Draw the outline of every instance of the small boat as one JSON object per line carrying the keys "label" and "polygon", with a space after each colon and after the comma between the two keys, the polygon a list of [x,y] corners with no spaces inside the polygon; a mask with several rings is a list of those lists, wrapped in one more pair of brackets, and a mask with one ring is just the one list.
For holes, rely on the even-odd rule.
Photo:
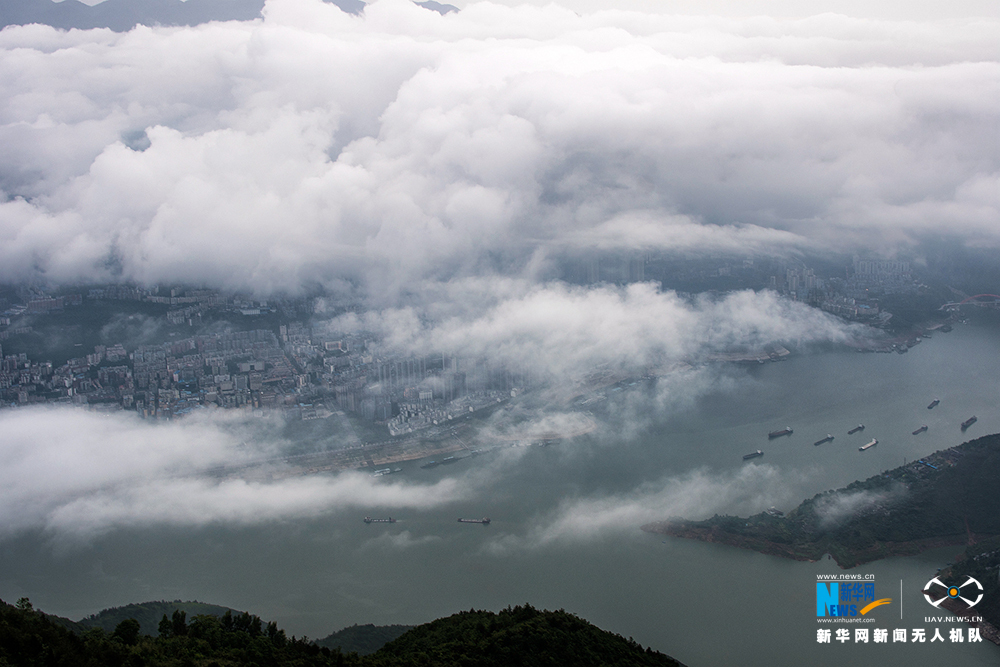
{"label": "small boat", "polygon": [[859,425],[855,427],[848,431],[848,435],[851,435],[858,432],[862,431],[866,428],[863,424],[859,424]]}
{"label": "small boat", "polygon": [[922,425],[921,427],[916,430],[912,432],[912,435],[917,435],[928,430],[928,426],[926,425]]}
{"label": "small boat", "polygon": [[940,402],[939,398],[935,398],[927,407],[928,409],[932,409],[937,406]]}
{"label": "small boat", "polygon": [[961,430],[964,431],[968,428],[978,420],[976,416],[972,416],[972,417],[965,421],[961,425]]}
{"label": "small boat", "polygon": [[814,443],[814,447],[834,440],[834,436],[831,434],[826,434],[828,435],[824,438],[819,440]]}
{"label": "small boat", "polygon": [[755,451],[750,453],[743,456],[743,460],[748,460],[763,456],[763,451],[759,449]]}
{"label": "small boat", "polygon": [[865,451],[877,445],[879,440],[873,438],[870,442],[860,447],[859,446],[859,451]]}

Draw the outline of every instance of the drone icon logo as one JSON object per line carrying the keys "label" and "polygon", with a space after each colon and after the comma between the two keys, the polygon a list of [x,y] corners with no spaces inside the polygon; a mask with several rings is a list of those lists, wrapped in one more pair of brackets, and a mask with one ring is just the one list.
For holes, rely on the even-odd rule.
{"label": "drone icon logo", "polygon": [[[981,583],[970,576],[961,586],[947,586],[936,577],[932,578],[924,587],[923,594],[928,603],[935,607],[939,607],[945,600],[961,600],[971,608],[980,602],[983,597],[983,587]],[[974,601],[970,600],[962,595],[963,590],[971,584],[978,590],[978,596]],[[936,585],[945,590],[945,595],[934,601],[931,596],[932,585]]]}

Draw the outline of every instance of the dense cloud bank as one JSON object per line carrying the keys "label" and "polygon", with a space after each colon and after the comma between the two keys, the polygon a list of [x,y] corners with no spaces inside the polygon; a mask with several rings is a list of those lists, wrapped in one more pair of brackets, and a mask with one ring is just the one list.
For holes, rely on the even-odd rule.
{"label": "dense cloud bank", "polygon": [[[676,363],[779,340],[844,341],[853,330],[818,311],[766,292],[688,299],[646,283],[575,287],[559,281],[558,261],[600,252],[746,256],[841,251],[905,252],[939,233],[982,248],[1000,245],[1000,119],[996,20],[886,21],[827,15],[798,19],[674,16],[612,10],[578,14],[558,5],[506,7],[482,1],[443,16],[402,0],[377,0],[355,17],[319,0],[267,0],[263,19],[176,28],[64,31],[38,25],[6,27],[0,40],[0,281],[185,283],[270,294],[322,287],[366,297],[370,310],[333,319],[331,330],[377,332],[386,351],[448,354],[501,361],[516,371],[571,385],[592,371],[670,370]],[[432,486],[380,482],[351,474],[256,482],[208,479],[197,472],[245,457],[245,439],[256,456],[277,455],[287,442],[249,437],[245,426],[222,414],[154,427],[126,417],[31,409],[0,415],[0,535],[41,526],[57,534],[94,535],[116,526],[257,521],[314,515],[344,507],[426,507],[463,497],[469,490],[448,478]],[[764,467],[718,483],[697,474],[621,497],[566,503],[528,543],[659,517],[665,507],[688,513],[688,497],[759,506],[774,480]],[[712,379],[699,376],[672,395],[693,396]],[[564,418],[559,411],[539,418],[538,430]]]}
{"label": "dense cloud bank", "polygon": [[648,15],[617,10],[579,15],[559,6],[513,8],[479,2],[442,17],[403,0],[379,0],[354,17],[318,0],[271,0],[262,20],[207,24],[191,28],[138,28],[123,34],[103,30],[62,32],[43,26],[7,27],[0,34],[0,279],[183,281],[266,293],[318,284],[335,288],[348,281],[390,301],[417,283],[497,273],[538,281],[553,253],[597,249],[740,253],[869,248],[892,253],[930,233],[947,231],[979,245],[1000,241],[996,25],[995,20],[881,21],[823,15],[797,20]]}
{"label": "dense cloud bank", "polygon": [[625,286],[573,287],[560,282],[536,286],[526,281],[467,280],[450,282],[440,293],[430,289],[424,295],[428,302],[417,307],[350,313],[328,323],[336,331],[376,333],[385,351],[406,354],[432,349],[451,354],[503,361],[508,367],[531,373],[535,379],[564,385],[598,369],[629,373],[668,369],[678,362],[697,362],[714,353],[737,349],[756,349],[782,339],[808,343],[827,341],[844,342],[861,329],[799,302],[783,299],[773,292],[738,291],[716,299],[705,296],[686,301],[673,292],[659,292],[651,282]]}
{"label": "dense cloud bank", "polygon": [[260,421],[221,411],[158,426],[121,413],[103,416],[79,410],[35,408],[0,412],[0,538],[28,529],[41,529],[58,538],[86,539],[117,527],[161,525],[198,526],[221,523],[244,524],[318,516],[346,509],[391,508],[426,508],[453,501],[466,493],[454,479],[444,479],[432,485],[386,483],[362,474],[291,476],[270,481],[250,481],[238,478],[219,479],[203,474],[209,469],[278,455],[286,444]]}
{"label": "dense cloud bank", "polygon": [[720,475],[701,470],[644,484],[626,494],[566,499],[553,511],[537,518],[525,535],[505,535],[487,544],[487,551],[499,555],[515,550],[543,547],[552,543],[571,543],[613,536],[619,539],[636,532],[636,526],[673,517],[707,518],[716,512],[723,511],[745,514],[758,512],[779,500],[787,500],[788,473],[782,480],[780,469],[767,465],[743,467],[738,473]]}

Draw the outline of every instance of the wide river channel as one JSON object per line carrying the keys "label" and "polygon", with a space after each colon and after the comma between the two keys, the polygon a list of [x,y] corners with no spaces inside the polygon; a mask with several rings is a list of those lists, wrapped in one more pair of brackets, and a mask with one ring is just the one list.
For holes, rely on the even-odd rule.
{"label": "wide river channel", "polygon": [[[331,510],[313,518],[235,527],[118,529],[84,546],[56,549],[40,534],[24,534],[0,542],[0,596],[9,602],[27,594],[39,609],[76,619],[106,607],[157,599],[195,599],[251,611],[295,634],[318,638],[352,623],[415,624],[470,608],[495,610],[516,604],[571,611],[602,627],[669,654],[692,667],[716,665],[1000,665],[1000,646],[948,642],[950,623],[925,622],[925,616],[943,614],[925,603],[920,588],[962,548],[942,548],[915,557],[887,559],[847,571],[874,577],[877,597],[893,601],[871,613],[876,622],[862,626],[820,625],[816,618],[816,575],[842,573],[833,561],[801,563],[733,548],[643,533],[641,523],[677,514],[699,519],[714,513],[744,514],[774,506],[786,511],[811,496],[979,436],[999,431],[1000,332],[996,324],[972,323],[932,336],[906,354],[861,354],[845,350],[798,351],[780,363],[699,369],[653,387],[641,383],[617,392],[593,409],[605,427],[587,436],[550,446],[517,448],[424,470],[418,462],[399,464],[403,471],[375,483],[430,483],[452,476],[476,490],[463,500],[429,510]],[[889,643],[855,643],[853,628],[889,629]],[[817,628],[851,628],[851,642],[817,643]],[[945,642],[910,643],[914,628],[941,629]],[[363,515],[399,515],[396,524],[364,524]],[[491,525],[458,524],[457,517],[492,517]],[[793,435],[769,441],[767,432],[791,426]],[[974,414],[979,421],[963,435],[958,424]],[[907,628],[907,643],[892,642],[893,629]],[[765,456],[745,463],[741,456],[759,448]],[[862,454],[857,447],[874,437],[880,444]],[[867,429],[849,437],[846,431],[861,422]],[[929,430],[915,437],[910,433],[924,423]],[[833,442],[812,445],[830,432]]]}

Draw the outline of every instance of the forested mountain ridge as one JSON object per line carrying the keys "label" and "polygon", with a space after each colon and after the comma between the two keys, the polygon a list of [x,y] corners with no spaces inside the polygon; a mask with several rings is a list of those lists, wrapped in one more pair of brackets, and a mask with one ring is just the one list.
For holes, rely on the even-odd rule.
{"label": "forested mountain ridge", "polygon": [[59,665],[92,667],[219,667],[251,665],[274,667],[324,666],[351,667],[408,667],[412,665],[534,666],[681,666],[676,660],[595,626],[565,611],[539,611],[528,605],[504,609],[498,613],[471,610],[413,628],[370,656],[322,647],[306,638],[290,638],[274,622],[265,624],[258,616],[227,610],[221,618],[201,613],[189,621],[185,612],[177,610],[161,617],[156,638],[142,634],[138,619],[124,619],[110,632],[96,626],[76,633],[33,607],[25,597],[14,606],[0,602],[0,665]]}
{"label": "forested mountain ridge", "polygon": [[890,556],[911,555],[930,548],[947,544],[965,544],[987,537],[1000,535],[1000,489],[995,481],[1000,477],[1000,434],[985,436],[932,454],[840,489],[828,491],[806,500],[785,515],[771,511],[744,518],[718,515],[703,521],[673,519],[642,526],[647,531],[732,545],[799,560],[818,560],[829,553],[841,567],[847,568]]}
{"label": "forested mountain ridge", "polygon": [[165,601],[154,601],[109,608],[80,620],[78,624],[86,628],[98,627],[111,633],[121,622],[129,618],[137,620],[140,625],[141,633],[147,635],[157,635],[158,627],[163,615],[172,616],[175,611],[183,611],[189,619],[199,615],[207,615],[222,617],[227,611],[239,614],[239,611],[231,608],[194,601],[175,600],[171,602]]}

